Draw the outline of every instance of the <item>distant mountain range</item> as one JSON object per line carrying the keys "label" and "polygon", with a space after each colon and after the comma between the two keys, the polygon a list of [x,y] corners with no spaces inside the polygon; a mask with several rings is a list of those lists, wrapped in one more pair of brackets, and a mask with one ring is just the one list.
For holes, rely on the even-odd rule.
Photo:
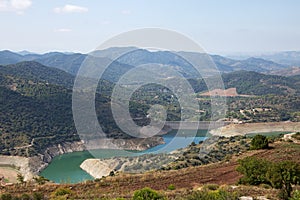
{"label": "distant mountain range", "polygon": [[[187,78],[199,78],[194,68],[179,56],[186,56],[191,59],[195,59],[204,56],[198,53],[188,52],[179,52],[175,53],[168,51],[157,51],[153,52],[143,49],[138,49],[133,47],[121,48],[114,48],[107,49],[100,51],[92,52],[91,55],[95,55],[104,59],[112,59],[115,54],[126,51],[131,50],[133,51],[123,56],[115,61],[113,65],[119,65],[114,67],[114,74],[120,70],[123,72],[119,75],[123,74],[134,66],[151,63],[155,63],[174,67],[180,73]],[[211,55],[212,59],[221,73],[226,73],[243,70],[248,71],[253,71],[268,74],[275,74],[279,71],[277,74],[283,72],[294,64],[300,66],[300,52],[287,52],[273,56],[265,56],[262,58],[256,58],[252,57],[244,60],[236,60],[217,55]],[[35,61],[49,67],[55,67],[71,74],[76,75],[83,61],[87,58],[88,54],[72,53],[66,53],[54,52],[43,54],[32,54],[29,52],[16,53],[6,50],[4,51],[0,51],[0,64],[2,65],[15,64],[24,61]],[[115,81],[115,77],[110,77],[110,81]],[[289,72],[288,75],[296,75]]]}
{"label": "distant mountain range", "polygon": [[258,56],[258,57],[269,60],[274,61],[274,62],[286,65],[293,66],[300,66],[300,51],[284,51],[286,52],[281,52],[270,54],[262,55]]}

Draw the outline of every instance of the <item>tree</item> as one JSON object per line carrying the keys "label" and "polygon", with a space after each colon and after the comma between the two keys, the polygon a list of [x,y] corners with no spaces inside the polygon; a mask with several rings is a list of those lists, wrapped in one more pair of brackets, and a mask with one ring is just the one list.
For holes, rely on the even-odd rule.
{"label": "tree", "polygon": [[196,146],[196,143],[194,141],[189,145],[192,146]]}
{"label": "tree", "polygon": [[134,192],[133,199],[134,200],[165,200],[165,198],[157,192],[156,191],[151,189],[147,187],[142,189],[141,189]]}
{"label": "tree", "polygon": [[300,183],[300,168],[299,164],[291,161],[284,161],[276,163],[275,162],[271,162],[253,157],[247,157],[238,161],[240,165],[238,166],[237,170],[244,175],[239,182],[243,184],[258,185],[263,183],[271,185],[274,188],[281,190],[280,194],[280,198],[286,200],[290,198],[293,189],[291,185]]}
{"label": "tree", "polygon": [[271,163],[265,160],[252,157],[247,157],[243,159],[238,161],[240,165],[237,167],[237,171],[243,174],[244,175],[240,180],[239,182],[243,184],[258,185],[263,183],[265,184],[269,184],[269,182],[266,177],[266,173],[268,172],[268,168],[270,164]]}
{"label": "tree", "polygon": [[251,142],[251,148],[252,150],[263,149],[267,149],[269,146],[269,142],[267,137],[262,135],[255,135]]}
{"label": "tree", "polygon": [[22,174],[18,173],[17,176],[17,181],[22,184],[25,183],[24,178],[24,176]]}
{"label": "tree", "polygon": [[110,171],[109,176],[115,176],[115,175],[114,171]]}
{"label": "tree", "polygon": [[299,184],[300,182],[300,168],[299,164],[289,161],[285,161],[278,163],[274,163],[269,169],[267,175],[267,177],[271,184],[273,188],[281,189],[281,196],[283,199],[287,199],[292,196],[291,195],[292,190],[292,184]]}

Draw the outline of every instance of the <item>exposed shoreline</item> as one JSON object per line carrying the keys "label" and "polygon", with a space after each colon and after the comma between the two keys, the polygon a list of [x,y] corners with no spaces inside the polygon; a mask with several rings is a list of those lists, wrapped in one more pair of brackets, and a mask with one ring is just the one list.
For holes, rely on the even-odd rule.
{"label": "exposed shoreline", "polygon": [[[300,130],[300,122],[270,122],[266,123],[255,123],[235,124],[231,124],[218,128],[211,130],[210,134],[217,136],[223,136],[228,137],[240,135],[244,135],[250,133],[255,133],[280,132],[295,132]],[[110,172],[115,170],[120,164],[119,160],[113,159],[86,159],[80,166],[82,169],[95,178],[100,178],[103,176],[108,176]],[[129,163],[123,163],[122,167],[123,166]],[[123,171],[121,169],[117,171]]]}
{"label": "exposed shoreline", "polygon": [[120,163],[117,161],[112,159],[108,159],[104,161],[103,161],[100,159],[86,159],[80,166],[80,168],[87,172],[89,174],[94,178],[101,178],[104,176],[108,176],[110,172],[114,170],[117,166]]}
{"label": "exposed shoreline", "polygon": [[114,149],[137,150],[144,150],[164,143],[163,137],[152,137],[154,138],[143,139],[137,138],[139,139],[106,139],[94,141],[86,145],[83,141],[69,142],[60,144],[47,148],[44,153],[37,156],[31,157],[12,156],[8,156],[0,155],[0,165],[14,166],[16,168],[17,172],[23,175],[25,180],[31,180],[35,176],[39,175],[40,172],[44,169],[50,164],[54,157],[65,154],[75,152],[79,152],[84,151],[90,149],[98,149],[100,144],[102,149]]}
{"label": "exposed shoreline", "polygon": [[15,169],[16,167],[17,172],[23,175],[25,181],[30,180],[35,176],[37,176],[43,169],[47,167],[54,157],[62,154],[69,153],[77,151],[82,151],[86,149],[82,143],[83,142],[65,142],[67,143],[60,144],[47,148],[43,155],[39,155],[31,157],[11,156],[6,156],[0,155],[0,165],[14,166]]}
{"label": "exposed shoreline", "polygon": [[[56,145],[52,147],[47,148],[44,154],[38,156],[26,158],[27,157],[13,156],[6,156],[0,155],[0,165],[6,165],[15,166],[20,173],[24,176],[25,180],[29,180],[40,173],[44,169],[49,165],[53,158],[59,155],[87,150],[86,146],[82,140],[78,142],[68,142],[61,144]],[[269,122],[265,123],[255,123],[235,124],[231,124],[218,128],[211,130],[210,134],[218,136],[223,136],[228,137],[238,135],[244,135],[250,133],[257,133],[272,132],[281,131],[292,132],[296,132],[300,130],[300,122]],[[128,150],[145,150],[160,144],[163,144],[164,142],[162,137],[156,137],[161,139],[152,140],[150,146],[147,140],[142,141],[141,139],[135,141],[131,139],[127,140],[121,139],[114,140],[113,146],[108,144],[113,144],[111,140],[102,141],[103,149],[118,149],[122,148]],[[92,147],[99,142],[98,140],[95,144],[90,143],[87,146]],[[107,170],[103,173],[107,175],[107,171],[111,172],[111,170]],[[98,163],[99,165],[104,166],[104,163]],[[89,164],[93,161],[89,161]],[[109,167],[111,169],[114,167]]]}
{"label": "exposed shoreline", "polygon": [[295,132],[300,131],[300,122],[267,122],[263,123],[254,123],[234,124],[230,124],[226,126],[215,129],[209,132],[212,134],[212,135],[230,137],[230,136],[243,135],[251,133],[257,133],[278,132]]}

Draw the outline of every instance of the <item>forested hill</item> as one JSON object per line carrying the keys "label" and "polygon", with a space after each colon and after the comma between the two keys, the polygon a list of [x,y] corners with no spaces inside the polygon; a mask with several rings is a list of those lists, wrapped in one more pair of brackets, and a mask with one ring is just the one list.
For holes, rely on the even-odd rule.
{"label": "forested hill", "polygon": [[[224,89],[232,88],[236,88],[238,93],[238,94],[249,95],[270,95],[268,94],[277,95],[300,95],[300,75],[286,77],[275,75],[268,75],[260,73],[249,71],[235,71],[237,72],[226,73],[222,74],[222,78],[224,83]],[[205,92],[208,90],[206,85],[204,79],[189,79],[190,83],[196,92],[199,93]],[[217,88],[210,88],[213,89],[219,89]]]}
{"label": "forested hill", "polygon": [[[7,155],[21,155],[25,156],[34,155],[38,153],[42,153],[47,147],[66,141],[74,141],[79,139],[76,133],[72,118],[72,113],[70,101],[71,97],[71,93],[61,87],[48,85],[39,84],[37,85],[25,85],[20,90],[20,92],[9,89],[3,86],[0,87],[0,129],[1,133],[0,144],[0,153]],[[28,148],[21,148],[31,144],[33,145]],[[37,96],[27,96],[23,94],[29,94]],[[26,90],[30,90],[30,92],[26,92]]]}
{"label": "forested hill", "polygon": [[[60,70],[43,66],[35,62],[27,62],[14,65],[4,66],[0,66],[0,154],[30,156],[35,155],[38,153],[43,153],[46,148],[60,143],[79,140],[73,120],[72,111],[72,93],[71,84],[75,77]],[[102,112],[102,118],[98,120],[103,124],[107,131],[112,134],[118,135],[119,131],[115,129],[108,107],[109,100],[104,95],[97,95],[96,106],[100,108],[96,111]],[[111,86],[107,81],[103,86]]]}
{"label": "forested hill", "polygon": [[274,75],[267,75],[255,72],[247,71],[238,71],[222,75],[225,87],[228,88],[236,87],[239,94],[258,95],[264,95],[269,94],[282,95],[295,94],[300,95],[300,75],[294,76],[286,77]]}
{"label": "forested hill", "polygon": [[[23,62],[12,65],[0,66],[0,154],[29,156],[41,153],[48,147],[62,142],[79,140],[73,121],[72,110],[72,86],[75,77],[68,73],[58,69],[44,66],[36,62]],[[239,94],[266,95],[273,94],[284,97],[288,95],[293,95],[295,100],[299,97],[300,76],[285,77],[266,75],[254,72],[242,71],[223,74],[224,83],[226,88],[236,87]],[[150,123],[146,116],[150,106],[157,103],[161,103],[167,107],[168,120],[180,120],[180,109],[174,109],[179,106],[176,98],[171,98],[172,94],[170,91],[165,91],[161,86],[153,85],[136,91],[130,103],[130,112],[136,123],[142,125]],[[109,97],[115,83],[101,80],[101,94],[96,94],[96,109],[100,125],[108,135],[108,137],[119,138],[127,138],[130,136],[122,134],[116,125],[111,114]],[[197,92],[203,92],[207,89],[203,80],[190,79],[190,82]],[[209,111],[208,114],[202,117],[203,120],[209,120]],[[281,104],[284,104],[285,98],[281,98]],[[207,107],[210,103],[202,102]]]}
{"label": "forested hill", "polygon": [[0,73],[18,78],[21,78],[31,80],[35,82],[42,82],[57,85],[61,85],[72,89],[74,81],[74,76],[60,69],[47,67],[37,62],[33,61],[25,61],[16,64],[12,64],[4,66],[0,66]]}

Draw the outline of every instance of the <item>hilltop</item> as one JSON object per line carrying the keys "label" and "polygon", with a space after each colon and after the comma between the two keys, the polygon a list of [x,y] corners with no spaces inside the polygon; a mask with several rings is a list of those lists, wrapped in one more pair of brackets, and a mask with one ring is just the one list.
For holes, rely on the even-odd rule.
{"label": "hilltop", "polygon": [[[183,56],[195,61],[201,58],[208,60],[209,55],[192,52],[181,52],[159,51],[152,52],[145,49],[140,49],[133,47],[116,47],[99,51],[99,49],[88,54],[52,52],[43,54],[20,54],[5,50],[6,51],[0,51],[0,65],[15,64],[24,61],[35,61],[47,66],[61,69],[71,74],[76,75],[81,65],[86,58],[94,57],[98,59],[110,59],[118,63],[116,67],[119,69],[125,68],[127,70],[135,66],[152,63],[155,63],[168,66],[174,66],[177,71],[187,78],[198,78],[199,76],[191,64],[186,61]],[[288,57],[279,64],[273,61],[259,57],[252,57],[242,60],[236,60],[218,55],[210,55],[217,68],[221,73],[225,73],[244,70],[262,73],[271,73],[274,71],[283,70],[291,66],[289,60],[294,59],[294,57]],[[115,60],[114,56],[130,51],[131,52]],[[107,61],[103,61],[104,64]]]}

